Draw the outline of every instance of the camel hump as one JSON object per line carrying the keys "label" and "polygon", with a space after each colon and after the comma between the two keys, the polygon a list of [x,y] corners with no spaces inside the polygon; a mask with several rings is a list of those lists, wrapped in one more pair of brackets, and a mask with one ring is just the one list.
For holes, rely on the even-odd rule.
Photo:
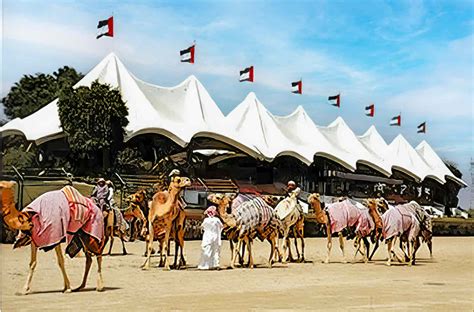
{"label": "camel hump", "polygon": [[161,204],[164,204],[167,200],[169,196],[169,194],[166,190],[165,192],[160,192],[156,193],[153,197],[153,201],[157,202]]}

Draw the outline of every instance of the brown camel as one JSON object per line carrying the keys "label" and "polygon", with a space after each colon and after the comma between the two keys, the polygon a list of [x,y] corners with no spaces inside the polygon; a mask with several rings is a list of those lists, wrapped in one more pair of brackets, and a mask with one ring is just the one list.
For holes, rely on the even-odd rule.
{"label": "brown camel", "polygon": [[[126,235],[126,231],[123,224],[117,224],[117,215],[122,213],[116,208],[111,208],[107,211],[103,211],[104,219],[105,229],[104,233],[106,237],[106,240],[110,240],[108,255],[111,255],[112,247],[113,249],[114,236],[120,238],[122,245],[122,254],[127,256],[127,252],[125,246],[125,241],[127,241]],[[122,220],[124,221],[122,216]]]}
{"label": "brown camel", "polygon": [[[0,181],[0,186],[1,208],[3,220],[8,227],[12,230],[20,230],[23,236],[15,243],[14,248],[31,244],[31,254],[29,267],[29,271],[26,282],[21,293],[26,295],[30,292],[32,279],[37,263],[37,253],[38,247],[33,240],[32,233],[35,232],[33,219],[35,213],[28,211],[19,212],[15,207],[13,186],[14,188],[14,183],[4,181]],[[105,239],[99,241],[81,229],[79,229],[75,234],[66,251],[69,255],[73,257],[83,248],[86,258],[86,263],[84,275],[81,285],[72,291],[81,290],[85,288],[88,275],[92,262],[92,256],[96,255],[98,267],[97,291],[102,291],[104,288],[104,284],[101,271],[102,257],[102,252],[106,243]],[[59,265],[63,278],[64,285],[63,292],[72,292],[70,282],[66,272],[63,254],[60,242],[55,245],[50,246],[44,251],[55,250]],[[103,227],[100,216],[98,218],[99,226]],[[101,214],[99,208],[95,207],[97,214]],[[52,224],[51,226],[58,226],[58,224]]]}
{"label": "brown camel", "polygon": [[231,267],[234,268],[238,256],[244,257],[239,252],[240,248],[247,247],[248,255],[248,268],[254,268],[252,252],[252,247],[253,239],[256,235],[262,241],[266,240],[272,245],[268,262],[268,266],[271,267],[275,251],[279,254],[278,243],[278,238],[281,227],[281,223],[276,216],[274,216],[270,206],[266,205],[264,201],[258,197],[245,201],[239,205],[239,209],[247,209],[249,205],[252,205],[252,201],[259,201],[260,208],[266,210],[271,216],[267,224],[253,226],[245,223],[246,218],[242,217],[245,213],[241,214],[227,213],[227,210],[231,205],[234,195],[216,194],[209,194],[208,200],[217,205],[219,214],[224,224],[225,231],[231,244]]}
{"label": "brown camel", "polygon": [[[381,215],[379,212],[379,201],[376,199],[370,198],[363,201],[368,210],[369,214],[372,219],[374,223],[373,229],[367,236],[363,236],[358,233],[354,242],[354,247],[356,247],[356,251],[354,257],[354,261],[358,252],[362,253],[364,262],[366,263],[372,258],[369,256],[370,248],[370,241],[366,238],[370,237],[371,243],[375,244],[374,249],[375,250],[379,247],[379,242],[382,238],[383,223]],[[361,251],[361,247],[366,249]]]}
{"label": "brown camel", "polygon": [[[325,227],[326,233],[328,239],[327,246],[328,250],[330,249],[332,245],[331,238],[331,230],[328,213],[321,208],[320,195],[319,193],[313,193],[315,194],[311,194],[308,198],[308,201],[312,208],[314,209],[317,223],[322,225]],[[328,256],[324,262],[329,264],[329,254],[328,252]]]}
{"label": "brown camel", "polygon": [[[190,179],[186,177],[179,177],[177,176],[172,178],[168,192],[159,192],[154,195],[148,217],[148,227],[149,237],[147,247],[147,259],[143,265],[143,269],[150,269],[150,259],[153,247],[154,237],[156,233],[160,243],[160,265],[163,264],[165,269],[169,270],[168,256],[169,242],[172,232],[177,234],[176,231],[178,230],[174,224],[180,215],[180,211],[178,205],[178,200],[179,194],[183,188],[191,185]],[[183,249],[181,249],[181,259],[183,259]]]}
{"label": "brown camel", "polygon": [[124,217],[126,221],[130,223],[130,241],[133,241],[137,239],[139,234],[141,235],[140,231],[144,224],[146,226],[146,217],[148,213],[149,208],[148,207],[147,195],[145,190],[140,190],[135,193],[128,196],[127,200],[129,204],[128,208],[124,212]]}

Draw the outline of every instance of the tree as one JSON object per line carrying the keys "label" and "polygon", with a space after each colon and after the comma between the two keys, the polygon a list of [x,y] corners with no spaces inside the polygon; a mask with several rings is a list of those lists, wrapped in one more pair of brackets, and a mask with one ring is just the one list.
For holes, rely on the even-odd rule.
{"label": "tree", "polygon": [[115,155],[120,148],[123,142],[123,137],[125,133],[124,128],[128,123],[127,117],[128,110],[124,102],[118,89],[113,89],[108,85],[94,81],[90,87],[66,88],[59,94],[58,108],[60,121],[72,153],[81,160],[92,159],[96,159],[101,151],[103,156],[103,167],[108,167],[110,154]]}
{"label": "tree", "polygon": [[8,93],[2,100],[5,110],[5,114],[10,118],[23,118],[38,110],[57,98],[62,89],[70,87],[79,81],[84,76],[73,68],[65,66],[50,74],[38,73],[34,75],[25,75],[17,82],[13,85]]}

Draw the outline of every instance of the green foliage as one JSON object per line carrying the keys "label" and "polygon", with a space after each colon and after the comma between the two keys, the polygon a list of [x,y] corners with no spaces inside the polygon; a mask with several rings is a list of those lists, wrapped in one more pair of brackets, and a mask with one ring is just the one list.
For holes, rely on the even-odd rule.
{"label": "green foliage", "polygon": [[48,74],[38,73],[34,75],[24,75],[19,81],[15,83],[6,96],[2,99],[5,109],[5,114],[10,118],[23,118],[38,110],[57,98],[62,89],[70,87],[80,80],[84,76],[68,66],[64,66],[52,74]]}
{"label": "green foliage", "polygon": [[1,155],[3,159],[3,168],[10,168],[12,165],[19,169],[27,168],[36,166],[36,148],[32,143],[31,145],[22,143],[22,144],[11,146],[6,148],[2,151]]}
{"label": "green foliage", "polygon": [[124,101],[122,99],[119,90],[110,88],[110,86],[94,81],[90,87],[68,88],[63,90],[60,94],[58,104],[59,116],[63,130],[65,134],[71,150],[77,158],[86,159],[93,158],[97,153],[103,149],[110,150],[116,150],[123,142],[124,128],[128,123],[127,117],[128,111]]}
{"label": "green foliage", "polygon": [[135,148],[130,148],[128,147],[118,152],[115,162],[115,167],[118,171],[123,172],[139,172],[144,171],[149,169],[149,163],[144,160],[140,152]]}

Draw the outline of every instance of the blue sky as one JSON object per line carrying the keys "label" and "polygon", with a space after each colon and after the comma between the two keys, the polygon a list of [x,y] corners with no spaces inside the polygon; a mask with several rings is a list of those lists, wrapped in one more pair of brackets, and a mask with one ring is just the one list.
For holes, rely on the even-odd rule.
{"label": "blue sky", "polygon": [[[113,50],[134,74],[144,80],[164,86],[176,85],[191,74],[196,74],[225,114],[233,109],[252,90],[273,114],[288,114],[301,104],[317,124],[326,125],[340,114],[357,134],[361,134],[373,123],[388,143],[400,132],[415,146],[425,138],[441,156],[458,163],[464,175],[464,180],[470,184],[469,161],[473,154],[473,46],[474,8],[471,1],[210,1],[3,1],[2,80],[2,96],[24,73],[51,72],[63,65],[70,65],[85,73]],[[114,13],[116,38],[95,39],[97,21]],[[195,39],[197,43],[196,65],[179,63],[179,50],[188,47]],[[254,64],[256,83],[238,83],[238,70]],[[342,92],[342,109],[337,109],[327,104],[326,96]],[[303,95],[294,95],[289,92],[291,81],[303,78]],[[389,119],[401,112],[403,120],[402,128],[388,126]],[[364,117],[364,107],[371,103],[376,104],[376,118]],[[428,134],[416,134],[416,125],[427,120]],[[463,207],[469,204],[469,188],[461,192]]]}

